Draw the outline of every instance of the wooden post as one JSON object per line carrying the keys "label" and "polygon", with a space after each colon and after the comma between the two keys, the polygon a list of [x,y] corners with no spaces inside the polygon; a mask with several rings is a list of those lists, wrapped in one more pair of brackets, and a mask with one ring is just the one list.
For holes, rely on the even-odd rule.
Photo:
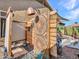
{"label": "wooden post", "polygon": [[57,28],[56,29],[57,25],[57,16],[56,12],[52,11],[50,14],[49,25],[49,42],[50,54],[52,56],[57,57],[57,51],[56,44],[56,40]]}
{"label": "wooden post", "polygon": [[12,21],[13,13],[11,12],[11,8],[9,8],[8,11],[7,15],[8,14],[6,21],[6,25],[5,36],[5,47],[7,50],[8,56],[11,56],[11,46],[12,40],[11,42],[12,36],[11,38],[12,34]]}

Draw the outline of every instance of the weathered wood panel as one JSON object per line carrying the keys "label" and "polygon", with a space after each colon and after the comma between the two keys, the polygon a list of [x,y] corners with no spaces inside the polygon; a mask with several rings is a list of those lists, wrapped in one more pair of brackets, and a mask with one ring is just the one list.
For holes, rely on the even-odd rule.
{"label": "weathered wood panel", "polygon": [[[34,50],[35,54],[39,55],[39,52],[44,53],[43,56],[45,55],[49,56],[49,55],[48,51],[49,53],[48,46],[49,41],[48,36],[48,18],[46,18],[49,16],[45,15],[48,16],[45,18],[44,16],[40,15],[39,16],[39,21],[34,25],[32,33],[32,39],[33,37],[32,42],[34,46]],[[45,57],[46,59],[46,56]]]}
{"label": "weathered wood panel", "polygon": [[54,14],[50,16],[49,25],[49,34],[50,46],[50,55],[55,56],[53,57],[57,57],[57,51],[56,44],[56,40],[57,28],[56,30],[57,24],[57,16],[58,15]]}

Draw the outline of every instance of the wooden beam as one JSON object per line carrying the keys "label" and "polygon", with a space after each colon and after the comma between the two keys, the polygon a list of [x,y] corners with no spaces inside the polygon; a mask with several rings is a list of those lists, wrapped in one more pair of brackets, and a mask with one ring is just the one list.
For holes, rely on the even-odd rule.
{"label": "wooden beam", "polygon": [[12,39],[11,41],[12,37],[12,21],[13,13],[11,12],[11,8],[9,8],[8,11],[8,13],[6,21],[6,25],[5,36],[5,47],[7,50],[8,56],[11,56],[11,45]]}

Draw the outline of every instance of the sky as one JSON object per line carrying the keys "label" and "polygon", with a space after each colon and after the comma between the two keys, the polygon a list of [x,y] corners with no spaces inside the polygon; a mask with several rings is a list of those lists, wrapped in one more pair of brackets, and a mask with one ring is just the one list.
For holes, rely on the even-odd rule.
{"label": "sky", "polygon": [[78,22],[79,24],[79,0],[48,0],[48,2],[50,6],[52,9],[53,10],[55,10],[58,14],[64,18],[68,19],[70,21],[66,21],[64,22],[66,26],[73,24],[74,22]]}

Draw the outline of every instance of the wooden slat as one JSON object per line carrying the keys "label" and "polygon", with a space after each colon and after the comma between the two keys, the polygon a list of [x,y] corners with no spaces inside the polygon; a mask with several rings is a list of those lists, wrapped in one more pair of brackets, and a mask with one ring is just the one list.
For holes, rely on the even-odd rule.
{"label": "wooden slat", "polygon": [[50,30],[50,33],[53,32],[51,33],[55,32],[55,34],[57,30],[55,29],[57,28],[50,28],[49,32]]}
{"label": "wooden slat", "polygon": [[58,25],[56,24],[51,24],[48,26],[52,27],[56,27]]}
{"label": "wooden slat", "polygon": [[16,46],[14,45],[11,46],[12,49],[16,47],[24,46],[23,45],[23,43],[20,43],[16,44]]}
{"label": "wooden slat", "polygon": [[[48,45],[47,47],[48,51],[49,56],[50,54],[50,30],[49,32],[50,28],[49,26],[50,24],[50,20],[48,18],[48,31],[47,32],[48,36],[47,40],[48,38]],[[50,59],[50,57],[48,58]],[[50,17],[49,16],[49,18],[50,18]]]}
{"label": "wooden slat", "polygon": [[57,35],[56,32],[54,33],[50,33],[50,38],[52,36],[56,36]]}
{"label": "wooden slat", "polygon": [[4,46],[4,38],[1,38],[0,41],[0,47]]}
{"label": "wooden slat", "polygon": [[52,24],[56,23],[58,21],[54,20],[50,20],[49,23]]}
{"label": "wooden slat", "polygon": [[12,52],[14,58],[16,58],[24,55],[29,52],[23,48],[15,48],[17,49],[13,49]]}
{"label": "wooden slat", "polygon": [[56,40],[53,40],[49,43],[54,44],[56,43]]}
{"label": "wooden slat", "polygon": [[55,37],[51,36],[53,37],[50,37],[51,42],[52,40],[56,40],[56,35]]}
{"label": "wooden slat", "polygon": [[50,42],[51,47],[55,45],[56,43],[57,42],[54,41]]}

